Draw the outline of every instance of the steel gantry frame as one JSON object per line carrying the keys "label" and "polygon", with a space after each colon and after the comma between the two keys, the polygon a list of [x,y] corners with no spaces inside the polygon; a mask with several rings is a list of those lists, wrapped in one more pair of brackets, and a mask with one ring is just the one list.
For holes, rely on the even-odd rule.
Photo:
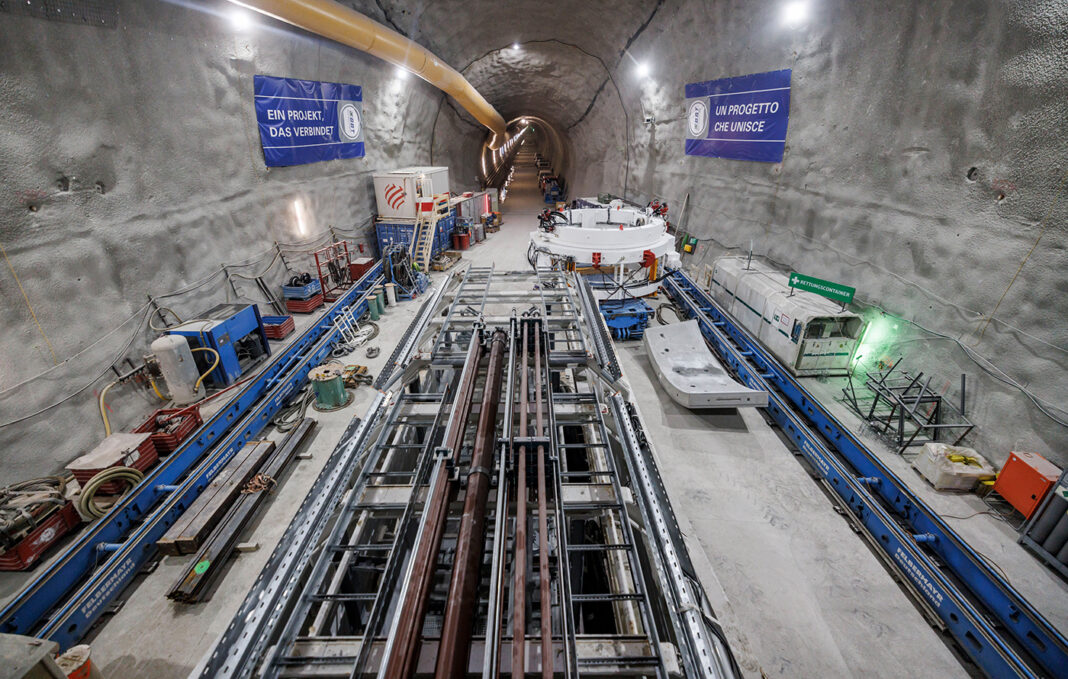
{"label": "steel gantry frame", "polygon": [[621,396],[616,362],[593,297],[570,273],[546,271],[507,273],[473,267],[450,275],[430,294],[379,380],[380,392],[362,420],[351,425],[228,628],[199,668],[201,677],[377,677],[384,678],[542,675],[543,679],[591,675],[737,677],[739,672],[690,565],[639,419]]}
{"label": "steel gantry frame", "polygon": [[882,554],[884,561],[899,573],[931,621],[949,632],[966,655],[990,677],[1059,677],[1068,674],[1068,641],[1000,575],[842,424],[815,400],[808,391],[705,291],[678,270],[665,280],[665,290],[688,317],[696,319],[709,345],[746,386],[768,391],[770,398],[767,410],[808,462]]}
{"label": "steel gantry frame", "polygon": [[367,298],[381,279],[381,263],[377,263],[328,310],[238,390],[227,405],[209,419],[101,518],[83,531],[65,551],[45,565],[23,589],[0,611],[0,631],[49,638],[65,649],[77,643],[155,554],[155,543],[244,444],[259,433],[305,382],[309,371],[328,357],[340,338],[335,320],[343,315],[361,316],[367,309]]}

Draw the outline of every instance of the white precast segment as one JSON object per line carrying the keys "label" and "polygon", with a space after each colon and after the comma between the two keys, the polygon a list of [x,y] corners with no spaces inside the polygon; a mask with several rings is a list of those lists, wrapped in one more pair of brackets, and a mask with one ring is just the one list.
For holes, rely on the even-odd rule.
{"label": "white precast segment", "polygon": [[674,401],[687,408],[768,407],[768,392],[748,388],[734,380],[710,351],[701,333],[696,320],[689,321],[646,329],[644,336],[644,342],[649,360],[652,365],[661,384]]}
{"label": "white precast segment", "polygon": [[531,233],[531,242],[537,248],[558,257],[571,257],[580,265],[592,263],[594,253],[600,253],[602,265],[631,264],[640,262],[645,251],[651,251],[657,259],[674,252],[674,237],[667,233],[667,225],[664,219],[651,215],[646,209],[616,208],[591,208],[569,209],[562,212],[568,219],[568,223],[559,223],[552,232],[536,231]]}

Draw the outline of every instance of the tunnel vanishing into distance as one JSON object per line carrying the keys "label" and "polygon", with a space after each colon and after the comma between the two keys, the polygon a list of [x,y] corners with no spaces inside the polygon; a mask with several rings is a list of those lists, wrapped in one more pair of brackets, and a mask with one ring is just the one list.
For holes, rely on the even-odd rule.
{"label": "tunnel vanishing into distance", "polygon": [[[976,373],[972,415],[992,422],[976,434],[995,449],[1027,448],[1063,461],[1066,437],[1058,404],[1064,402],[1063,202],[1058,205],[1066,150],[1054,142],[1066,116],[1063,37],[1064,9],[1057,2],[873,5],[812,0],[800,3],[624,1],[514,3],[406,2],[341,2],[414,41],[460,73],[518,133],[523,118],[574,196],[610,192],[643,205],[654,197],[670,202],[673,220],[702,241],[691,265],[697,270],[723,252],[749,251],[832,280],[862,281],[857,295],[904,321],[898,331],[927,345],[930,364]],[[374,209],[370,174],[376,170],[428,163],[450,166],[455,190],[504,181],[489,145],[493,135],[452,99],[403,69],[224,1],[105,2],[101,23],[50,21],[10,8],[3,11],[5,88],[0,158],[8,196],[1,208],[0,237],[36,313],[36,322],[11,277],[4,283],[5,361],[0,370],[4,423],[22,419],[85,386],[116,357],[115,345],[91,342],[109,329],[123,339],[133,328],[115,328],[155,294],[180,288],[260,252],[262,241],[294,242],[336,228],[365,230]],[[362,161],[267,169],[263,166],[250,105],[254,73],[361,84],[365,103],[366,156]],[[794,72],[786,153],[782,163],[728,162],[683,155],[685,83],[782,68]],[[47,472],[89,441],[79,434],[95,417],[94,406],[72,398],[53,409],[81,425],[72,429],[37,416],[0,428],[7,446],[30,434],[43,444],[31,454],[14,453],[11,472]],[[293,199],[306,206],[304,232],[294,219]],[[1024,439],[997,422],[1027,422]],[[17,390],[10,388],[48,369],[50,374]],[[76,316],[56,299],[77,303]]]}
{"label": "tunnel vanishing into distance", "polygon": [[[567,200],[609,194],[639,207],[664,201],[686,272],[707,288],[715,262],[725,254],[749,257],[783,273],[798,272],[857,288],[853,306],[867,327],[857,356],[855,382],[902,359],[939,394],[956,394],[966,375],[967,417],[977,425],[966,441],[1000,467],[1014,451],[1036,452],[1062,468],[1068,465],[1068,231],[1068,4],[1062,0],[945,0],[886,3],[839,0],[545,0],[538,2],[431,0],[31,0],[0,4],[0,179],[6,190],[0,202],[0,486],[55,473],[100,442],[102,415],[114,431],[129,431],[159,404],[147,385],[119,379],[145,360],[165,309],[187,318],[218,304],[264,301],[254,273],[275,266],[268,283],[317,246],[347,238],[356,254],[376,254],[374,174],[411,166],[448,166],[451,192],[499,191],[506,222],[536,225],[530,159],[538,153],[565,183]],[[254,103],[257,75],[359,86],[363,156],[282,167],[266,163]],[[786,71],[788,122],[781,161],[758,162],[688,154],[694,83]],[[750,432],[746,422],[708,417],[735,433]],[[655,426],[684,428],[694,422],[674,413]],[[680,432],[673,446],[700,448],[704,440]],[[759,501],[743,496],[737,505],[760,514]],[[589,581],[608,582],[612,574],[590,569]],[[597,631],[600,618],[588,608],[584,624]],[[830,677],[853,660],[820,668]],[[770,525],[791,521],[768,510]],[[791,677],[788,659],[775,671]]]}

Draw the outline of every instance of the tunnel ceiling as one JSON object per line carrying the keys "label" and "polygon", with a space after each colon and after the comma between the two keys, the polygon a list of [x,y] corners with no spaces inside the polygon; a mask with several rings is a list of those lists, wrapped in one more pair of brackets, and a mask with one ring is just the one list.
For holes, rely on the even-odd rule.
{"label": "tunnel ceiling", "polygon": [[496,107],[506,120],[525,115],[539,116],[561,129],[566,129],[582,117],[607,75],[599,60],[572,46],[553,41],[525,43],[518,51],[510,48],[495,51],[473,62],[464,72],[469,81]]}
{"label": "tunnel ceiling", "polygon": [[[427,48],[460,71],[508,119],[521,115],[539,115],[562,130],[583,118],[597,93],[607,86],[608,71],[624,58],[624,51],[645,28],[664,0],[590,0],[578,3],[567,0],[550,0],[537,4],[526,4],[520,12],[511,2],[368,0],[346,3],[383,22]],[[512,50],[513,43],[520,43],[521,50]],[[462,118],[474,122],[465,112]]]}

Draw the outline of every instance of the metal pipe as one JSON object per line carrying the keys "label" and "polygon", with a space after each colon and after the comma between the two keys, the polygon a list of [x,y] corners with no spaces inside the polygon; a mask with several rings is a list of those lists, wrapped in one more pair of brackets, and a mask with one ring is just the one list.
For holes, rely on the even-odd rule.
{"label": "metal pipe", "polygon": [[[450,482],[446,473],[435,475],[435,483],[428,496],[424,511],[426,526],[414,555],[413,570],[397,613],[399,622],[384,670],[380,675],[390,679],[406,679],[413,676],[418,660],[422,628],[447,516],[448,505],[455,492],[455,485]],[[472,404],[475,384],[482,353],[481,332],[472,335],[444,444],[452,453],[453,464],[458,461]]]}
{"label": "metal pipe", "polygon": [[[539,531],[539,607],[541,618],[541,662],[543,679],[552,679],[554,664],[552,660],[552,632],[551,601],[549,571],[546,485],[545,446],[539,443],[537,450],[538,521]],[[535,400],[536,404],[536,436],[540,437],[544,435],[541,359],[540,328],[534,337]]]}
{"label": "metal pipe", "polygon": [[262,13],[310,32],[365,52],[412,72],[450,96],[463,108],[493,133],[489,147],[497,150],[506,138],[506,122],[486,99],[458,72],[425,48],[391,29],[350,8],[332,0],[230,0],[236,4]]}
{"label": "metal pipe", "polygon": [[[527,503],[528,499],[526,471],[527,459],[527,445],[520,445],[516,462],[517,473],[516,490],[516,522],[514,548],[512,596],[513,602],[513,629],[511,677],[523,677],[525,673],[525,640],[526,622],[525,617],[527,524]],[[528,416],[529,412],[528,387],[529,323],[524,321],[522,337],[522,357],[520,387],[520,416],[519,431],[521,437],[528,437]]]}
{"label": "metal pipe", "polygon": [[516,338],[517,319],[514,310],[509,325],[509,342],[507,366],[507,379],[504,398],[505,410],[502,422],[502,437],[498,442],[498,456],[496,509],[489,597],[486,628],[486,643],[483,661],[483,679],[496,679],[500,672],[500,653],[503,612],[505,605],[505,556],[507,547],[508,503],[508,485],[507,480],[508,458],[510,454],[514,405],[514,390]]}
{"label": "metal pipe", "polygon": [[442,631],[435,673],[436,679],[458,679],[466,675],[474,619],[478,601],[479,574],[483,548],[487,504],[496,430],[496,420],[500,398],[504,350],[507,334],[497,329],[489,340],[491,345],[473,450],[447,603],[442,624]]}

